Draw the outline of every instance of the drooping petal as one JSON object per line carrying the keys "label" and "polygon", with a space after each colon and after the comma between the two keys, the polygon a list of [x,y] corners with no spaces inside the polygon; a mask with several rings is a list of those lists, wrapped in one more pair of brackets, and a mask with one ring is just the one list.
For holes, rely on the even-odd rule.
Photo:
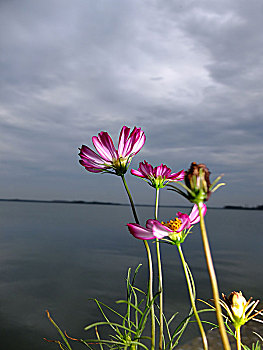
{"label": "drooping petal", "polygon": [[135,238],[143,240],[147,240],[154,239],[155,237],[153,234],[152,230],[145,228],[142,226],[138,224],[130,224],[132,223],[128,224],[127,225],[130,232]]}
{"label": "drooping petal", "polygon": [[83,159],[86,158],[84,159],[90,160],[96,163],[100,164],[104,164],[105,162],[105,160],[103,159],[92,150],[88,147],[84,145],[83,144],[80,150],[79,156]]}
{"label": "drooping petal", "polygon": [[131,169],[131,174],[139,177],[145,178],[145,176],[146,175],[142,174],[143,173],[138,170],[132,169]]}
{"label": "drooping petal", "polygon": [[103,171],[111,166],[111,165],[112,164],[108,163],[88,147],[84,145],[82,145],[79,155],[81,159],[80,161],[79,161],[81,165],[85,167],[86,170],[95,173],[103,172]]}
{"label": "drooping petal", "polygon": [[79,161],[81,165],[83,165],[85,167],[90,167],[100,169],[106,169],[112,166],[105,164],[107,163],[100,164],[102,163],[98,163],[88,159],[87,159],[84,158]]}
{"label": "drooping petal", "polygon": [[95,173],[99,173],[104,171],[106,170],[105,166],[104,168],[94,167],[96,166],[91,166],[86,164],[81,160],[79,161],[82,166],[84,166],[87,171]]}

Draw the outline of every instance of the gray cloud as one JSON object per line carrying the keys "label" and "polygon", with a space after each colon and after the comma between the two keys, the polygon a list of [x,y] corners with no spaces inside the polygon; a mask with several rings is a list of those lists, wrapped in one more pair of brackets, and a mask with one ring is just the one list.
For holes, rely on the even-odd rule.
{"label": "gray cloud", "polygon": [[[88,174],[78,166],[77,148],[82,144],[91,144],[91,136],[102,130],[108,130],[116,141],[121,125],[142,126],[147,134],[147,143],[134,161],[135,167],[140,160],[147,159],[157,165],[162,161],[177,170],[187,167],[192,160],[203,161],[207,163],[215,175],[225,172],[229,188],[218,195],[218,203],[231,202],[242,202],[242,194],[252,204],[259,204],[262,196],[258,188],[262,187],[262,111],[262,30],[263,5],[257,1],[224,1],[220,2],[202,1],[125,1],[119,0],[88,2],[78,0],[73,2],[62,0],[39,2],[14,0],[0,3],[0,37],[1,47],[0,66],[1,80],[0,119],[1,137],[0,141],[1,183],[5,184],[1,197],[65,198],[86,199],[86,188],[94,199],[106,200],[116,195],[116,200],[125,200],[118,189],[117,180],[111,177]],[[138,192],[138,201],[149,202],[152,194],[145,188]],[[112,185],[113,194],[101,184],[102,180]],[[135,178],[130,182],[135,185]]]}

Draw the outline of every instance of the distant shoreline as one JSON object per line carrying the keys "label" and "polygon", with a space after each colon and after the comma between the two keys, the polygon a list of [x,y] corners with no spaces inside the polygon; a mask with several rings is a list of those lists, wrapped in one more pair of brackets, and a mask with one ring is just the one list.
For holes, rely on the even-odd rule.
{"label": "distant shoreline", "polygon": [[[14,202],[35,203],[41,203],[62,204],[74,204],[95,205],[103,205],[122,206],[130,206],[130,204],[128,203],[108,202],[98,201],[94,201],[74,200],[44,200],[24,199],[0,199],[0,202]],[[188,208],[191,206],[171,205],[160,205],[160,207],[183,207]],[[136,204],[137,207],[154,207],[154,205],[148,204]]]}
{"label": "distant shoreline", "polygon": [[[74,204],[95,205],[102,205],[123,206],[129,206],[129,204],[127,203],[122,203],[95,201],[73,200],[45,200],[23,199],[0,199],[0,202],[12,202],[33,203],[41,203],[62,204]],[[263,210],[263,205],[260,205],[252,207],[233,205],[226,205],[223,207],[210,207],[210,209],[221,209],[242,210]],[[179,207],[188,208],[192,206],[188,205],[190,206],[184,205],[186,206],[178,205],[160,205],[160,207],[166,207],[168,208]],[[137,207],[154,207],[154,205],[148,204],[136,204]]]}
{"label": "distant shoreline", "polygon": [[227,205],[222,208],[224,209],[234,209],[249,210],[263,210],[263,205],[260,205],[252,207],[241,206],[231,205]]}

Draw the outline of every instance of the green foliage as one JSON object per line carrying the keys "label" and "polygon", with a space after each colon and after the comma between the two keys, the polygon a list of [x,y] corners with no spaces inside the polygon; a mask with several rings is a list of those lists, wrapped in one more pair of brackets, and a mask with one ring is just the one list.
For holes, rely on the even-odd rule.
{"label": "green foliage", "polygon": [[[125,306],[125,310],[123,314],[96,299],[92,299],[96,304],[104,320],[93,323],[84,328],[87,331],[93,330],[95,334],[95,339],[91,338],[83,339],[77,339],[70,337],[65,333],[64,334],[47,311],[49,320],[57,330],[63,341],[55,340],[45,340],[56,343],[61,350],[73,350],[69,342],[74,341],[82,344],[90,349],[99,348],[102,350],[106,347],[113,350],[118,349],[130,349],[135,350],[140,349],[144,349],[148,350],[151,337],[144,334],[147,330],[147,323],[153,302],[156,309],[159,306],[155,303],[159,293],[154,294],[153,300],[149,301],[149,291],[146,293],[135,285],[135,278],[141,266],[140,264],[135,271],[133,277],[131,275],[131,268],[129,268],[126,281],[126,299],[118,300],[116,304]],[[163,335],[164,349],[171,350],[178,345],[179,340],[191,318],[192,314],[191,309],[189,315],[176,326],[175,330],[171,330],[172,325],[175,320],[178,313],[173,314],[168,321],[163,314],[166,333],[167,345]],[[108,339],[101,339],[99,331],[101,327],[107,327],[111,330]],[[114,322],[110,319],[114,317]]]}

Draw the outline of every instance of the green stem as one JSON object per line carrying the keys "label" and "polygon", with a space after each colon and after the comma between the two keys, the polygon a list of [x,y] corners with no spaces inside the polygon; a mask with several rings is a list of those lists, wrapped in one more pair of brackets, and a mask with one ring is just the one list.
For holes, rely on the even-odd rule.
{"label": "green stem", "polygon": [[146,249],[148,258],[149,278],[149,301],[152,302],[151,306],[151,350],[154,350],[155,348],[155,321],[154,304],[152,301],[153,299],[153,270],[152,263],[151,252],[147,241],[144,240],[144,244]]}
{"label": "green stem", "polygon": [[[150,304],[152,301],[151,310],[151,350],[155,350],[155,322],[154,303],[152,302],[153,298],[153,270],[151,253],[150,248],[147,241],[143,240],[147,255],[148,260],[149,278],[148,284],[149,296],[149,300]],[[130,192],[126,181],[124,175],[121,175],[122,180],[127,194],[130,202],[131,207],[134,217],[136,223],[139,224],[139,220],[137,215],[135,206]]]}
{"label": "green stem", "polygon": [[231,350],[231,349],[224,324],[221,308],[219,300],[219,295],[217,281],[210,249],[210,247],[207,234],[203,215],[202,214],[202,203],[198,203],[198,206],[200,218],[200,226],[204,250],[206,261],[212,289],[214,302],[216,310],[216,315],[220,333],[221,338],[224,350]]}
{"label": "green stem", "polygon": [[236,338],[237,350],[241,350],[241,326],[237,326],[239,327],[236,327]]}
{"label": "green stem", "polygon": [[139,224],[139,220],[137,215],[135,206],[130,192],[125,178],[124,175],[121,175],[122,180],[127,194],[130,202],[131,207],[134,217],[136,223]]}
{"label": "green stem", "polygon": [[156,192],[155,205],[155,219],[158,220],[158,214],[159,198],[159,188],[156,188]]}
{"label": "green stem", "polygon": [[192,286],[193,281],[191,281],[189,274],[189,267],[186,262],[184,256],[181,244],[177,244],[177,246],[181,260],[183,267],[187,284],[189,293],[189,295],[193,311],[198,325],[202,339],[203,345],[204,350],[208,350],[208,344],[205,332],[201,321],[198,314],[195,303],[195,293]]}
{"label": "green stem", "polygon": [[[159,350],[162,350],[163,344],[163,291],[162,270],[162,264],[161,259],[160,244],[159,239],[156,239],[156,246],[157,262],[158,266],[159,288],[159,315]],[[155,213],[155,218],[157,221],[158,213],[159,193],[159,189],[156,189]]]}

